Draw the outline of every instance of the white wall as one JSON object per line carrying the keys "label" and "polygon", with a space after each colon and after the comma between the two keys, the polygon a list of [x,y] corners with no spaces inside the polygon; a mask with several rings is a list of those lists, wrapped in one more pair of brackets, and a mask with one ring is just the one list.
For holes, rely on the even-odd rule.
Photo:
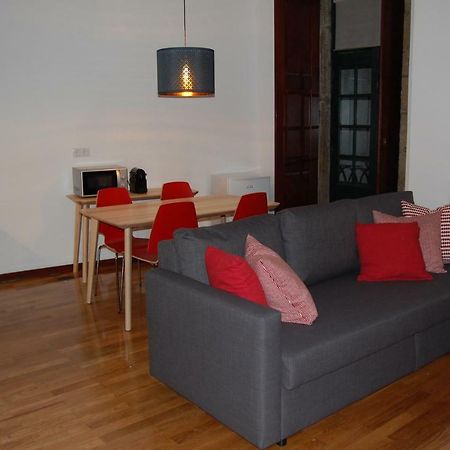
{"label": "white wall", "polygon": [[407,155],[407,188],[413,190],[416,203],[432,207],[450,203],[450,90],[449,85],[450,63],[448,46],[450,41],[450,29],[448,25],[450,14],[450,2],[446,0],[412,0],[411,49],[410,69],[408,142]]}
{"label": "white wall", "polygon": [[[186,178],[205,195],[210,191],[210,173],[257,169],[273,175],[273,0],[191,0],[187,1],[188,45],[209,46],[216,51],[216,97],[209,99],[162,99],[156,95],[156,50],[161,47],[182,45],[182,0],[1,0],[0,27],[0,273],[5,273],[70,263],[72,254],[73,206],[64,196],[71,191],[71,166],[84,163],[114,162],[146,168],[151,184],[156,186],[169,179]],[[448,131],[450,104],[448,43],[450,31],[445,19],[450,16],[450,2],[446,0],[413,0],[412,17],[407,179],[407,188],[413,190],[418,203],[434,206],[450,202],[450,157]],[[74,159],[71,152],[78,147],[90,147],[91,158]]]}
{"label": "white wall", "polygon": [[[0,29],[0,147],[1,156],[0,197],[0,273],[5,273],[70,263],[72,254],[73,206],[64,196],[71,191],[71,166],[85,163],[117,162],[129,167],[143,167],[149,175],[149,185],[156,186],[169,179],[187,179],[204,195],[210,191],[210,173],[257,169],[268,175],[273,173],[273,0],[188,0],[187,6],[188,45],[210,47],[215,50],[216,97],[206,99],[166,99],[157,97],[156,74],[156,50],[162,47],[183,45],[182,0],[1,0]],[[73,148],[88,147],[91,153],[89,158],[73,158]]]}

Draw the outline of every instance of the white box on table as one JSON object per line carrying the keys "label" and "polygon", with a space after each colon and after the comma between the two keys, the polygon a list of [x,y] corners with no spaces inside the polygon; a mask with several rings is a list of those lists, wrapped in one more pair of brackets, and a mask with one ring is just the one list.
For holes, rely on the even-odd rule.
{"label": "white box on table", "polygon": [[270,196],[270,176],[264,176],[249,172],[245,172],[243,173],[234,173],[212,174],[212,194],[219,195],[229,194],[230,195],[242,195],[255,192],[266,192],[268,197]]}

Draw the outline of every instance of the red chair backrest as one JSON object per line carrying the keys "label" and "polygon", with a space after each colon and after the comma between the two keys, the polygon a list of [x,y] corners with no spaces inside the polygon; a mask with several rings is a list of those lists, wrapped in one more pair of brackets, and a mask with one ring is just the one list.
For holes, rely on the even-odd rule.
{"label": "red chair backrest", "polygon": [[267,194],[264,192],[257,192],[243,195],[240,200],[234,216],[233,221],[236,221],[248,217],[257,215],[268,214]]}
{"label": "red chair backrest", "polygon": [[157,255],[158,243],[162,240],[171,240],[175,231],[180,228],[198,228],[198,222],[195,207],[193,202],[178,202],[176,203],[172,203],[160,205],[151,231],[148,247],[148,251],[153,254]]}
{"label": "red chair backrest", "polygon": [[193,197],[192,190],[189,183],[185,181],[175,181],[171,182],[163,183],[161,195],[161,200],[166,200],[184,198],[188,198]]}
{"label": "red chair backrest", "polygon": [[[96,207],[101,207],[128,204],[132,203],[128,190],[122,187],[115,187],[111,188],[100,189],[97,193]],[[106,224],[99,222],[99,233],[103,234],[105,239],[105,243],[116,241],[124,240],[124,232],[122,229]]]}

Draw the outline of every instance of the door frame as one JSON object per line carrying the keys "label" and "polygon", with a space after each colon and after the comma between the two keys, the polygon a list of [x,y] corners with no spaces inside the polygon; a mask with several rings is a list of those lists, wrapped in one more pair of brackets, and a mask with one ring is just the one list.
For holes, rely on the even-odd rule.
{"label": "door frame", "polygon": [[[332,62],[331,115],[331,126],[330,133],[331,137],[330,150],[330,200],[336,200],[342,198],[351,198],[375,194],[377,190],[378,146],[378,113],[379,93],[378,89],[379,85],[379,48],[377,47],[337,51],[333,52]],[[362,68],[367,67],[372,68],[371,89],[371,96],[375,96],[371,109],[370,142],[370,150],[369,165],[370,169],[368,183],[367,187],[361,186],[342,186],[338,191],[339,183],[339,171],[338,169],[340,156],[339,151],[339,133],[340,119],[339,115],[340,83],[339,70],[347,68],[354,68],[356,63]],[[357,159],[354,154],[349,156],[349,159]],[[356,144],[355,135],[353,138],[353,146]],[[356,118],[356,110],[354,112]]]}
{"label": "door frame", "polygon": [[[411,0],[381,0],[382,15],[381,46],[382,55],[380,63],[385,72],[396,65],[401,65],[403,69],[397,71],[397,83],[400,83],[401,89],[400,100],[397,106],[391,107],[391,111],[399,114],[399,130],[398,155],[393,156],[391,150],[386,148],[384,155],[398,162],[398,167],[392,167],[388,178],[379,182],[378,186],[379,192],[405,189],[405,182],[407,150],[408,94],[408,79],[411,15]],[[320,35],[321,33],[320,52],[320,124],[318,178],[318,196],[319,202],[328,202],[330,189],[331,143],[331,59],[334,47],[335,21],[335,4],[333,0],[321,0]],[[388,103],[392,102],[393,98],[388,94],[383,99],[380,105],[379,116],[383,116],[382,108],[386,109]],[[380,86],[380,92],[385,91],[386,83]],[[396,25],[393,30],[389,25],[393,20]],[[386,165],[386,159],[378,160],[382,165]],[[392,53],[393,44],[398,49]],[[399,34],[400,28],[403,32],[403,38]],[[387,126],[386,130],[392,132],[392,128]],[[394,141],[388,138],[388,143]],[[379,138],[379,144],[383,142]],[[392,61],[392,57],[397,61]]]}

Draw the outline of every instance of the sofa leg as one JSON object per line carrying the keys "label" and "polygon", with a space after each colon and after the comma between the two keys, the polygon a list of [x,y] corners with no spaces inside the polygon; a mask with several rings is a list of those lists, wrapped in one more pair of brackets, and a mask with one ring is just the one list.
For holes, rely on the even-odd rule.
{"label": "sofa leg", "polygon": [[278,442],[277,443],[278,446],[281,447],[286,446],[287,442],[287,438],[286,438],[284,439],[283,439]]}

